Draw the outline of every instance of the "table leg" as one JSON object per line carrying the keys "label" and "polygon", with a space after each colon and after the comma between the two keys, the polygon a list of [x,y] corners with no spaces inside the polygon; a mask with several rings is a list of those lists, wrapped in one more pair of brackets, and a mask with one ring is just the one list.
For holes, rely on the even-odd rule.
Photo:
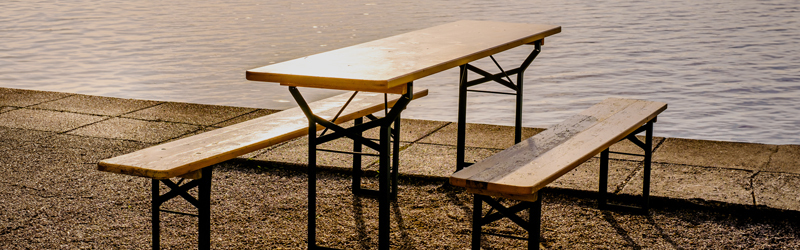
{"label": "table leg", "polygon": [[[492,74],[488,72],[469,64],[460,65],[459,89],[458,122],[457,143],[456,172],[472,164],[465,162],[466,113],[467,105],[467,92],[481,92],[485,93],[515,95],[516,96],[515,119],[515,143],[519,143],[522,138],[522,122],[523,84],[524,72],[541,51],[542,40],[534,42],[534,49],[518,68],[513,69],[506,71],[492,58],[502,73]],[[514,91],[514,93],[497,92],[493,91],[471,90],[468,88],[490,81],[498,83]],[[468,72],[473,72],[484,76],[478,79],[472,80],[467,79]],[[517,83],[512,82],[509,76],[517,74]]]}
{"label": "table leg", "polygon": [[[379,249],[389,249],[390,243],[390,210],[392,194],[392,185],[396,187],[396,170],[398,166],[400,114],[413,97],[413,83],[407,83],[407,93],[395,103],[394,107],[382,118],[376,119],[352,128],[345,129],[331,122],[314,115],[307,103],[295,87],[290,87],[289,90],[309,120],[308,139],[308,148],[309,152],[308,163],[308,173],[309,177],[308,190],[308,248],[319,248],[316,243],[316,222],[317,217],[316,210],[316,157],[317,145],[346,136],[356,141],[357,145],[354,151],[360,151],[360,144],[372,148],[379,152],[380,157],[378,198],[379,202]],[[379,144],[362,137],[363,130],[374,127],[376,123],[380,130]],[[331,135],[316,136],[317,125],[321,125],[334,131]],[[392,151],[392,139],[394,135],[394,151]],[[395,180],[390,180],[394,174]],[[394,123],[395,128],[391,129]],[[394,158],[391,157],[394,152]]]}
{"label": "table leg", "polygon": [[315,119],[311,118],[309,120],[308,134],[309,132],[308,141],[308,231],[308,235],[307,237],[309,249],[313,249],[317,247],[316,242],[316,183],[317,179],[316,172],[316,129],[317,125]]}

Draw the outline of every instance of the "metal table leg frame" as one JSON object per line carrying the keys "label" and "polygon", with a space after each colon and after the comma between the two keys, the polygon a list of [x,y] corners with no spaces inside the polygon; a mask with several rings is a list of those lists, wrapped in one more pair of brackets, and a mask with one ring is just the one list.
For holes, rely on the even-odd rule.
{"label": "metal table leg frame", "polygon": [[[601,209],[618,208],[638,211],[642,213],[647,213],[649,209],[649,204],[651,172],[653,125],[656,120],[655,118],[624,138],[641,148],[644,152],[642,155],[617,152],[611,152],[607,149],[601,152],[600,167],[598,204]],[[639,207],[634,207],[608,203],[608,185],[609,163],[609,153],[639,156],[643,156],[643,184],[642,197]],[[645,140],[643,143],[635,136],[641,132],[645,132]]]}
{"label": "metal table leg frame", "polygon": [[[522,201],[510,207],[506,207],[492,197],[475,194],[473,202],[472,239],[472,250],[479,250],[481,247],[481,235],[484,234],[517,239],[528,241],[528,249],[534,250],[538,250],[540,245],[541,211],[541,197],[537,192],[537,198],[535,202]],[[528,232],[528,237],[526,238],[516,236],[482,232],[482,226],[504,218],[508,218]],[[530,217],[527,221],[518,216],[517,213],[527,209]],[[482,210],[484,201],[493,209],[484,216]]]}
{"label": "metal table leg frame", "polygon": [[[493,74],[469,64],[460,65],[459,91],[458,129],[457,138],[457,171],[471,165],[470,163],[465,162],[465,130],[466,122],[467,92],[477,92],[497,94],[516,95],[515,126],[515,144],[521,141],[522,116],[523,84],[524,72],[541,51],[541,47],[543,40],[534,41],[534,49],[518,68],[505,71],[491,55],[490,57],[502,73]],[[497,92],[493,91],[471,90],[467,88],[491,81],[498,83],[514,91],[514,93]],[[484,77],[478,79],[467,81],[467,75],[468,71],[476,73]],[[511,80],[510,75],[517,75],[517,79],[516,84]]]}
{"label": "metal table leg frame", "polygon": [[[362,163],[362,156],[379,156],[381,155],[363,153],[363,144],[353,140],[353,152],[343,152],[335,151],[338,153],[351,153],[353,156],[353,168],[352,191],[354,194],[365,195],[372,195],[377,196],[379,192],[376,190],[366,189],[361,186],[363,176]],[[392,142],[392,157],[391,182],[391,187],[390,196],[393,200],[397,198],[398,190],[399,163],[400,137],[400,118],[399,114],[397,118],[393,123],[393,127],[390,127]],[[357,118],[354,122],[354,126],[358,126],[363,124],[363,118]],[[375,117],[370,115],[371,120],[378,120]],[[357,136],[361,136],[360,132],[356,132]],[[324,151],[335,152],[331,150],[326,150]]]}
{"label": "metal table leg frame", "polygon": [[[209,166],[201,170],[201,178],[190,181],[182,185],[183,179],[177,183],[175,183],[168,179],[160,180],[152,179],[152,217],[151,221],[152,225],[152,249],[160,249],[160,212],[163,212],[198,217],[198,249],[210,249],[210,193],[213,167]],[[197,214],[166,210],[161,209],[161,205],[165,202],[179,196],[183,198],[197,208]],[[164,194],[160,194],[160,182],[170,188],[170,191]],[[189,194],[188,190],[198,187],[198,197],[196,198]]]}
{"label": "metal table leg frame", "polygon": [[[394,122],[399,127],[399,116],[402,111],[412,99],[413,91],[413,83],[407,83],[407,93],[395,103],[394,107],[383,117],[345,129],[331,122],[314,115],[312,111],[296,87],[289,87],[290,92],[309,120],[309,129],[308,144],[309,148],[308,169],[309,178],[308,183],[309,194],[308,199],[308,245],[310,249],[324,248],[316,245],[316,221],[317,217],[316,208],[316,153],[318,145],[338,138],[347,137],[362,145],[372,148],[379,152],[380,161],[379,174],[379,188],[378,192],[379,206],[379,249],[389,249],[390,239],[390,203],[391,195],[390,184],[391,146],[390,141],[392,134],[391,126]],[[380,127],[380,141],[376,143],[362,136],[362,132],[376,127]],[[318,124],[334,131],[334,133],[317,137],[315,132]]]}

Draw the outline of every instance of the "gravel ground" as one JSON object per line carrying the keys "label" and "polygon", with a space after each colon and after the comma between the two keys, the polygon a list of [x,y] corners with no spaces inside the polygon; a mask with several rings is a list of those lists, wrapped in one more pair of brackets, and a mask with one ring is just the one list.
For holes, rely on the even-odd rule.
{"label": "gravel ground", "polygon": [[[1,158],[0,203],[0,249],[146,249],[150,247],[150,214],[149,179],[95,171],[96,161],[149,146],[145,143],[65,135],[46,132],[0,128],[0,150],[13,153]],[[544,192],[542,233],[543,245],[551,249],[800,249],[798,212],[700,201],[654,198],[648,215],[598,210],[590,192],[549,189]],[[307,177],[302,166],[273,162],[237,160],[215,167],[212,191],[212,247],[218,249],[306,249]],[[445,180],[403,177],[400,183],[400,195],[392,209],[392,246],[396,249],[466,249],[469,245],[472,196],[460,189],[447,185]],[[349,173],[338,171],[324,171],[319,174],[319,245],[346,249],[371,249],[377,246],[377,199],[351,195]],[[162,246],[166,249],[192,249],[196,243],[196,220],[192,217],[163,213]],[[521,249],[525,243],[513,239],[485,236],[483,249]],[[483,230],[525,236],[524,232],[507,220],[501,220]],[[165,204],[167,209],[193,211],[185,201],[177,199]],[[372,176],[366,179],[366,186],[375,184]]]}
{"label": "gravel ground", "polygon": [[[684,201],[655,200],[650,214],[643,215],[597,210],[593,199],[585,195],[548,190],[543,205],[543,245],[550,249],[796,249],[800,244],[797,235],[797,214],[790,212],[757,210],[721,205],[695,204]],[[0,247],[7,249],[66,249],[89,248],[143,249],[149,247],[149,181],[141,178],[130,178],[109,174],[97,174],[93,181],[104,182],[88,190],[77,190],[79,185],[61,188],[54,182],[38,189],[22,184],[3,182],[2,197],[4,201],[1,216],[4,226],[0,235]],[[295,167],[272,164],[230,163],[217,167],[214,178],[212,213],[212,246],[219,249],[302,249],[306,247],[306,175]],[[398,249],[464,249],[469,247],[471,203],[470,195],[439,180],[402,179],[400,185],[401,194],[392,210],[392,245]],[[348,174],[339,172],[324,172],[319,175],[319,245],[346,249],[370,249],[377,246],[377,201],[373,198],[350,195]],[[167,249],[190,249],[196,242],[196,223],[193,217],[163,214],[162,246]],[[521,241],[490,236],[485,236],[484,249],[518,249],[525,246]],[[487,227],[488,231],[526,236],[522,230],[505,220]],[[164,206],[176,210],[191,209],[183,200],[173,200]],[[68,171],[92,173],[91,166],[84,165]]]}

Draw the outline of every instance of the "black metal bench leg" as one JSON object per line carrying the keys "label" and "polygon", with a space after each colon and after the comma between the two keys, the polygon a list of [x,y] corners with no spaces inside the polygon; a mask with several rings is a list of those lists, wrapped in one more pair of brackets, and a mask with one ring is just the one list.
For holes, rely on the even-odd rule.
{"label": "black metal bench leg", "polygon": [[[202,177],[184,184],[178,183],[174,183],[168,179],[163,180],[151,179],[151,195],[152,199],[151,203],[152,247],[155,250],[160,249],[160,213],[163,211],[182,215],[195,216],[198,218],[198,249],[210,249],[210,198],[213,167],[206,167],[201,170]],[[166,210],[161,210],[161,205],[167,201],[178,196],[182,197],[197,208],[197,214],[191,214]],[[162,182],[172,189],[167,193],[163,195],[160,194],[160,185]],[[190,195],[187,191],[194,187],[198,187],[198,195],[197,199]]]}
{"label": "black metal bench leg", "polygon": [[152,249],[156,250],[160,249],[160,207],[162,202],[160,198],[160,191],[159,189],[160,185],[160,181],[156,179],[152,179],[152,192],[151,196],[152,198],[151,205],[151,210],[152,218],[151,216],[152,236]]}
{"label": "black metal bench leg", "polygon": [[541,216],[542,198],[539,192],[537,192],[537,200],[530,203],[529,214],[528,246],[528,250],[540,250],[541,221]]}
{"label": "black metal bench leg", "polygon": [[[609,160],[609,149],[602,151],[600,157],[600,172],[599,176],[598,207],[601,209],[608,209],[612,207],[627,209],[633,209],[643,213],[647,213],[649,209],[649,202],[651,178],[652,156],[653,141],[652,143],[654,119],[650,121],[626,137],[629,140],[641,148],[645,152],[641,155],[635,154],[627,154],[632,155],[643,156],[643,185],[641,201],[638,207],[631,206],[613,205],[608,203],[608,190]],[[637,139],[636,135],[642,132],[646,133],[644,142]],[[619,153],[623,155],[628,153]]]}
{"label": "black metal bench leg", "polygon": [[609,148],[601,152],[600,162],[599,185],[599,192],[598,203],[600,209],[606,209],[608,204],[607,201],[608,186],[609,164],[609,152],[610,154]]}
{"label": "black metal bench leg", "polygon": [[202,170],[202,178],[198,181],[200,181],[198,188],[198,197],[199,203],[197,208],[198,210],[198,249],[210,249],[210,198],[212,178],[212,167],[207,167]]}
{"label": "black metal bench leg", "polygon": [[482,221],[483,216],[482,214],[483,196],[475,194],[473,202],[473,207],[472,230],[472,250],[480,250],[481,234],[481,229],[483,224]]}
{"label": "black metal bench leg", "polygon": [[[527,241],[529,250],[533,249],[537,250],[540,248],[542,203],[540,193],[536,192],[537,199],[533,202],[527,201],[523,201],[511,207],[506,207],[500,203],[500,201],[488,196],[476,194],[473,195],[473,208],[471,249],[478,250],[481,248],[481,244],[482,226],[504,218],[507,218],[529,232],[527,238],[501,234],[487,233],[493,235],[512,238]],[[495,212],[490,212],[484,217],[482,207],[484,202],[491,206]],[[527,209],[529,216],[528,220],[524,220],[516,214]]]}

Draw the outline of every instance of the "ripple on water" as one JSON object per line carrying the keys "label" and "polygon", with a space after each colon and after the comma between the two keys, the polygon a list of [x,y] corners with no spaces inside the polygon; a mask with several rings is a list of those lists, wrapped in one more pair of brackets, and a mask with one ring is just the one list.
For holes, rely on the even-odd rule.
{"label": "ripple on water", "polygon": [[[120,97],[268,108],[287,108],[294,105],[285,89],[274,84],[246,81],[244,70],[439,24],[464,19],[472,19],[555,24],[563,26],[562,33],[549,38],[541,54],[525,74],[525,126],[544,126],[555,123],[607,97],[639,98],[668,102],[670,108],[660,117],[656,135],[661,136],[783,144],[800,144],[800,102],[795,101],[800,92],[800,28],[796,16],[800,11],[795,1],[785,0],[750,1],[589,1],[585,0],[547,1],[514,0],[505,2],[400,0],[396,1],[273,1],[239,0],[217,1],[156,1],[82,0],[52,2],[43,0],[3,2],[0,13],[0,86]],[[450,70],[418,81],[415,86],[431,89],[430,95],[412,103],[404,117],[455,121],[457,71]],[[468,121],[473,122],[509,125],[513,123],[513,98],[472,93]],[[496,56],[502,65],[511,68],[530,52],[530,48],[519,48]],[[339,92],[303,89],[314,100]],[[483,68],[494,69],[492,61],[485,60],[474,63]],[[501,87],[487,85],[480,88],[498,91]]]}

